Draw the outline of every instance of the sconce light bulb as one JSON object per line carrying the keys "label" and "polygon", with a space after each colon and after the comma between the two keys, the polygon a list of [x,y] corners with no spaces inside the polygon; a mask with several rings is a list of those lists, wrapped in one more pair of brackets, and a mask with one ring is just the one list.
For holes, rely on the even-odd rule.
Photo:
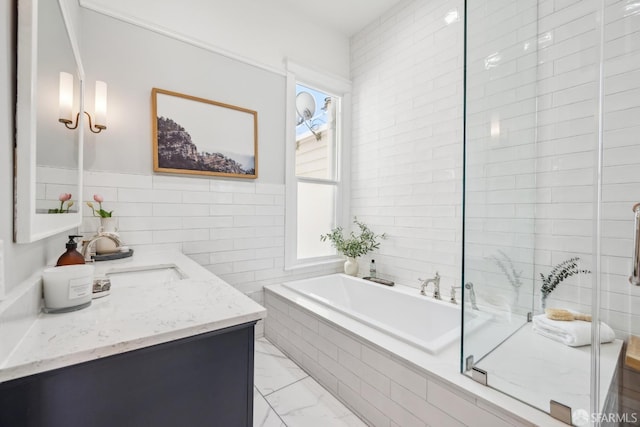
{"label": "sconce light bulb", "polygon": [[59,121],[63,123],[71,123],[72,121],[73,95],[74,85],[74,79],[72,74],[65,72],[60,72],[59,85]]}
{"label": "sconce light bulb", "polygon": [[94,119],[96,128],[102,129],[106,129],[107,105],[107,84],[102,81],[96,81],[95,90],[95,104]]}

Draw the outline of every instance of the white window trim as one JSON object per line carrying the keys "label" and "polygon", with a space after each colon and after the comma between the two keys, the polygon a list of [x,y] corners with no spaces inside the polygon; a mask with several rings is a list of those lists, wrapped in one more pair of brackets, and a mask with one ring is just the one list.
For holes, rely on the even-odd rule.
{"label": "white window trim", "polygon": [[290,61],[286,61],[286,117],[285,121],[286,131],[285,163],[286,167],[285,214],[285,270],[291,270],[308,267],[325,265],[344,261],[344,257],[337,255],[301,260],[297,259],[297,180],[295,174],[295,148],[296,144],[295,119],[296,115],[295,106],[296,83],[299,82],[341,97],[342,116],[340,121],[341,131],[341,141],[339,145],[339,161],[337,167],[339,184],[336,205],[336,210],[338,214],[336,221],[338,225],[348,228],[349,223],[350,179],[351,103],[351,82],[342,78],[308,68]]}

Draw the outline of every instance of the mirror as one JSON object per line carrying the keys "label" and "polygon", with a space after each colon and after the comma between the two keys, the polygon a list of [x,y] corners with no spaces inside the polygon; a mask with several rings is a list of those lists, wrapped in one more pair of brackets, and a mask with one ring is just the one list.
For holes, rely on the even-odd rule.
{"label": "mirror", "polygon": [[68,73],[73,76],[73,97],[71,104],[74,112],[82,111],[83,75],[77,43],[66,6],[65,0],[29,0],[19,2],[18,19],[18,69],[16,123],[15,176],[16,183],[14,193],[15,212],[14,217],[14,236],[17,243],[32,242],[78,226],[81,222],[82,198],[82,148],[83,120],[75,130],[68,130],[64,124],[59,122],[59,94],[61,72]]}

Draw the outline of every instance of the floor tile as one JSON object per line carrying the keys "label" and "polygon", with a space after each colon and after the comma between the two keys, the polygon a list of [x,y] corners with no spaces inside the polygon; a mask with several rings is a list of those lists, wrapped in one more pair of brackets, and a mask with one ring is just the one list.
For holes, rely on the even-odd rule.
{"label": "floor tile", "polygon": [[262,338],[255,341],[255,373],[254,381],[255,385],[263,396],[266,396],[273,392],[307,377],[307,374],[275,347],[265,339]]}
{"label": "floor tile", "polygon": [[340,402],[310,377],[307,377],[265,397],[268,402],[288,427],[316,427],[365,426],[365,424]]}
{"label": "floor tile", "polygon": [[254,389],[254,403],[253,426],[256,427],[286,427],[286,426],[279,417],[274,410],[270,407],[268,403],[258,391],[255,387]]}

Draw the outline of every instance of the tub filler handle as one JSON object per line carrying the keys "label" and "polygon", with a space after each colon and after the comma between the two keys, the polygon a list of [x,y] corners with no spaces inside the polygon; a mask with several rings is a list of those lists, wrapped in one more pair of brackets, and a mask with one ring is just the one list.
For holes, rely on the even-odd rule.
{"label": "tub filler handle", "polygon": [[456,297],[456,289],[462,289],[462,287],[460,286],[451,286],[450,295],[450,302],[453,304],[457,304]]}
{"label": "tub filler handle", "polygon": [[426,295],[426,289],[429,283],[434,283],[434,290],[433,297],[439,300],[441,299],[440,292],[440,276],[438,272],[436,272],[434,277],[426,280],[419,278],[418,280],[422,282],[420,293],[423,295]]}

